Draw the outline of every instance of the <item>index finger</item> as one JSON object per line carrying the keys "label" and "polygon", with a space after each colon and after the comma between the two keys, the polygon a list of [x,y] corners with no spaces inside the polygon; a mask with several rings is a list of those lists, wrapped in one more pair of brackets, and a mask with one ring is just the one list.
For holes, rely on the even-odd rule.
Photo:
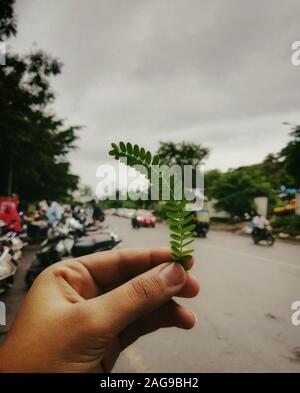
{"label": "index finger", "polygon": [[[170,250],[167,246],[162,248],[140,249],[136,248],[132,249],[126,249],[107,251],[96,253],[75,259],[84,265],[97,283],[104,285],[108,285],[127,281],[136,276],[158,265],[172,260]],[[192,265],[192,260],[188,263]]]}

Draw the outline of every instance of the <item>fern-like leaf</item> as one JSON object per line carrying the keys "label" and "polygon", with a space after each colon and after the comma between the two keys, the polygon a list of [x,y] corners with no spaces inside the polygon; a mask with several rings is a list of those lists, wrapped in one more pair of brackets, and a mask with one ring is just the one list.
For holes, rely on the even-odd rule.
{"label": "fern-like leaf", "polygon": [[[192,257],[193,249],[187,249],[185,248],[193,242],[195,225],[192,222],[192,213],[186,210],[186,200],[179,201],[174,199],[174,184],[162,178],[162,179],[170,188],[170,201],[166,201],[167,219],[170,230],[170,242],[171,254],[174,261],[181,263],[186,270],[190,269],[188,262]],[[108,153],[117,160],[126,161],[127,165],[132,167],[136,165],[142,165],[147,168],[148,174],[148,178],[151,182],[151,168],[162,165],[162,161],[158,155],[153,155],[142,147],[140,148],[136,143],[134,146],[130,143],[125,143],[121,141],[119,144],[112,143],[112,150]]]}

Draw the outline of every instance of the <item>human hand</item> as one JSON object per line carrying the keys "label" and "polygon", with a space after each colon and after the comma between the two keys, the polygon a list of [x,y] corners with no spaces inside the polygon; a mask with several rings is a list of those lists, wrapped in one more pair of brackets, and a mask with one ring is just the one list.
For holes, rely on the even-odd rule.
{"label": "human hand", "polygon": [[0,371],[5,372],[110,372],[121,351],[134,342],[141,336],[152,332],[162,327],[170,327],[174,326],[185,329],[193,328],[196,315],[172,301],[172,296],[187,297],[195,297],[199,290],[198,282],[191,273],[186,273],[180,264],[167,262],[171,260],[169,249],[159,248],[157,249],[132,249],[102,252],[71,260],[67,260],[53,265],[39,275],[26,297],[6,340],[0,349]]}

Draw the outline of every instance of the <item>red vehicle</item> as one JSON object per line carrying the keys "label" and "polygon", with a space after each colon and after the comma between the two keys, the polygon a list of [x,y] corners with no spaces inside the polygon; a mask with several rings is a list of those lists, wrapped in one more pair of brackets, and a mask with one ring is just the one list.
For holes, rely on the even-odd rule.
{"label": "red vehicle", "polygon": [[138,209],[135,215],[132,219],[132,224],[134,228],[145,227],[153,227],[154,229],[156,222],[156,218],[151,212],[146,210],[140,209],[139,211]]}
{"label": "red vehicle", "polygon": [[17,207],[19,202],[18,198],[11,197],[0,197],[0,220],[4,221],[10,230],[17,232],[21,232],[22,228],[21,223],[21,219],[18,212]]}

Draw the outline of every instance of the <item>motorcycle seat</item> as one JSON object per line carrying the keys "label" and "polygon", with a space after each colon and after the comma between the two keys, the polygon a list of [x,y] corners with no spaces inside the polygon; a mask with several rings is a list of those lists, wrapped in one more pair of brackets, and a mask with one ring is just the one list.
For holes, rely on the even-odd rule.
{"label": "motorcycle seat", "polygon": [[108,234],[101,234],[99,235],[82,237],[76,240],[72,249],[72,255],[75,257],[86,255],[98,251],[109,250],[113,247],[115,243],[113,238]]}

